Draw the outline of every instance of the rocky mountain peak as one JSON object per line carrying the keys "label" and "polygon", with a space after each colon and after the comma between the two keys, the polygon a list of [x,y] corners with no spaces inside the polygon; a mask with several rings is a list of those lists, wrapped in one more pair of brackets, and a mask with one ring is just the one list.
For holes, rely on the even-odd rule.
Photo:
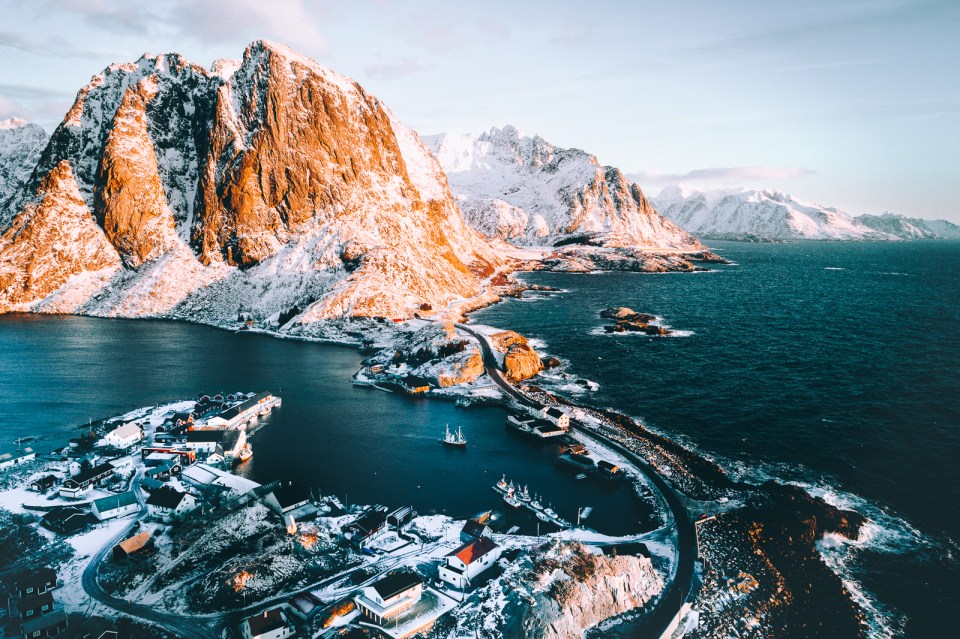
{"label": "rocky mountain peak", "polygon": [[[198,312],[229,315],[240,308],[270,314],[298,309],[301,323],[342,315],[408,316],[423,304],[436,308],[480,293],[480,279],[490,274],[500,259],[462,220],[440,169],[417,135],[399,123],[385,106],[353,81],[281,45],[260,40],[247,47],[241,61],[217,60],[208,71],[177,54],[145,55],[135,62],[110,65],[78,92],[75,102],[41,154],[14,210],[19,228],[36,212],[22,204],[34,193],[36,201],[51,203],[43,212],[50,218],[59,214],[56,202],[75,198],[49,198],[52,186],[66,179],[62,167],[67,166],[81,203],[70,211],[77,220],[87,216],[85,242],[99,245],[101,235],[118,256],[123,268],[97,295],[58,295],[74,304],[67,310],[115,315],[157,314],[194,316]],[[43,301],[49,287],[27,287],[2,296],[0,308],[29,309]],[[4,235],[0,257],[20,254],[23,243],[38,240]],[[265,283],[274,282],[275,293],[263,295]]]}
{"label": "rocky mountain peak", "polygon": [[478,136],[431,136],[425,139],[445,170],[464,216],[471,225],[485,235],[520,243],[547,244],[578,242],[620,247],[665,248],[692,248],[700,246],[696,239],[658,214],[637,185],[628,180],[618,168],[602,166],[596,157],[581,150],[556,147],[538,136],[528,137],[509,125],[501,129],[493,128]]}

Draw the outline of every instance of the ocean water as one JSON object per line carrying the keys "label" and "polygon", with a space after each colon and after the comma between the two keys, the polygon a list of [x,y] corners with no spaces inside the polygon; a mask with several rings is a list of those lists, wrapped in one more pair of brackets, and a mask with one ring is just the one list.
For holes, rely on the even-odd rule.
{"label": "ocean water", "polygon": [[[263,334],[236,333],[174,321],[97,319],[84,317],[13,315],[0,317],[0,406],[0,442],[8,446],[20,435],[41,437],[30,445],[45,452],[76,434],[76,426],[143,406],[195,397],[202,392],[268,390],[280,394],[284,404],[267,418],[268,425],[251,437],[255,456],[240,471],[256,481],[291,480],[351,503],[412,506],[422,514],[442,513],[461,518],[496,509],[505,527],[516,525],[528,533],[553,531],[526,511],[511,511],[491,488],[503,475],[539,494],[562,517],[572,522],[581,507],[594,506],[587,524],[607,534],[633,534],[656,526],[652,505],[636,497],[627,484],[614,485],[599,479],[576,480],[577,471],[557,463],[555,448],[532,442],[505,428],[506,411],[498,407],[457,408],[452,402],[413,398],[350,384],[363,356],[355,348],[272,338]],[[446,425],[461,427],[469,443],[466,450],[448,448],[438,442]]]}
{"label": "ocean water", "polygon": [[[957,541],[960,537],[960,480],[954,467],[960,453],[960,242],[750,244],[717,242],[716,249],[737,264],[695,274],[527,274],[528,280],[562,288],[567,292],[539,300],[509,300],[473,315],[474,320],[520,331],[566,362],[568,371],[599,384],[599,391],[577,395],[581,401],[617,408],[690,445],[746,478],[796,481],[840,505],[859,509],[874,520],[856,545],[828,540],[822,550],[871,612],[877,636],[952,637],[954,604],[960,597]],[[545,451],[505,430],[500,407],[459,409],[449,402],[416,399],[350,385],[362,356],[355,349],[239,334],[184,323],[18,315],[0,317],[0,442],[8,445],[17,435],[38,435],[37,448],[71,437],[74,425],[141,406],[218,390],[274,390],[285,400],[254,440],[255,455],[247,472],[259,481],[290,478],[357,503],[412,504],[419,510],[462,516],[502,505],[490,488],[503,472],[541,493],[562,516],[573,517],[578,506],[594,505],[590,523],[608,533],[628,532],[651,524],[649,507],[624,490],[576,479]],[[615,304],[657,314],[678,337],[612,336],[603,334],[598,311]],[[436,441],[445,423],[462,426],[472,446],[466,451],[444,449]],[[508,513],[507,518],[533,532],[536,522]]]}
{"label": "ocean water", "polygon": [[[841,569],[873,614],[876,635],[941,636],[955,627],[949,615],[960,595],[957,543],[960,538],[960,476],[955,465],[960,458],[960,242],[753,244],[716,241],[712,246],[736,264],[697,274],[576,274],[532,273],[524,276],[528,281],[560,287],[564,293],[535,301],[509,301],[474,314],[473,321],[511,328],[540,341],[546,351],[568,362],[568,372],[599,383],[599,390],[580,396],[587,403],[615,407],[694,447],[737,475],[756,480],[774,478],[801,483],[835,503],[860,509],[874,520],[858,544],[824,544],[830,563]],[[656,314],[677,331],[675,338],[603,334],[598,311],[610,305]]]}

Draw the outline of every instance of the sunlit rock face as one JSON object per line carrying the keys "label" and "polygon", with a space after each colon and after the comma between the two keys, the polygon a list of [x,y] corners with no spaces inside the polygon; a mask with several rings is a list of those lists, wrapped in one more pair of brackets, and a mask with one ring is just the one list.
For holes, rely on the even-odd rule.
{"label": "sunlit rock face", "polygon": [[[60,216],[85,232],[59,238],[53,248],[50,233],[6,232],[0,247],[5,279],[24,281],[30,268],[32,286],[5,287],[0,294],[3,310],[50,310],[126,316],[182,316],[213,322],[246,311],[257,317],[298,309],[297,325],[340,316],[408,317],[423,304],[437,309],[480,293],[482,279],[492,274],[500,261],[487,244],[463,222],[441,169],[415,133],[400,124],[379,100],[348,79],[280,45],[259,41],[247,47],[242,60],[217,61],[210,70],[190,63],[177,54],[145,56],[135,63],[111,65],[83,88],[5,212],[11,230],[55,224]],[[109,254],[121,265],[98,289],[85,274],[106,269]],[[62,270],[39,264],[54,252],[72,255]],[[50,294],[74,301],[70,310],[50,305]]]}

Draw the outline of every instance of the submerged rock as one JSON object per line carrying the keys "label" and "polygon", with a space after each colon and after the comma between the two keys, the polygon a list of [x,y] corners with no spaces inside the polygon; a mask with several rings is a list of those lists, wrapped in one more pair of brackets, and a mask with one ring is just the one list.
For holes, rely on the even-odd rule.
{"label": "submerged rock", "polygon": [[614,324],[603,327],[605,332],[610,333],[640,332],[649,335],[665,336],[672,334],[669,330],[663,327],[651,324],[656,319],[653,315],[637,312],[627,307],[611,307],[601,311],[600,316],[606,319],[614,320]]}

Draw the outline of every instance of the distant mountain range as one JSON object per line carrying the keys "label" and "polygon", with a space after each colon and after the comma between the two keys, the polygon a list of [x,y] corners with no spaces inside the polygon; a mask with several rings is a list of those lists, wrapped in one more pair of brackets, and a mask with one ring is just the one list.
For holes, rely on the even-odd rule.
{"label": "distant mountain range", "polygon": [[528,137],[511,125],[501,129],[493,128],[479,135],[448,135],[424,136],[424,141],[432,150],[446,173],[452,191],[468,223],[483,234],[522,244],[549,245],[578,241],[613,247],[693,248],[700,246],[696,238],[655,211],[637,184],[627,179],[618,168],[601,165],[596,157],[580,150],[556,147],[539,136]]}
{"label": "distant mountain range", "polygon": [[960,239],[960,227],[944,220],[931,221],[891,214],[852,216],[835,208],[802,201],[790,195],[773,190],[727,190],[699,191],[673,186],[666,188],[651,201],[667,217],[689,231],[707,239],[766,240],[847,240],[880,241],[924,239]]}

